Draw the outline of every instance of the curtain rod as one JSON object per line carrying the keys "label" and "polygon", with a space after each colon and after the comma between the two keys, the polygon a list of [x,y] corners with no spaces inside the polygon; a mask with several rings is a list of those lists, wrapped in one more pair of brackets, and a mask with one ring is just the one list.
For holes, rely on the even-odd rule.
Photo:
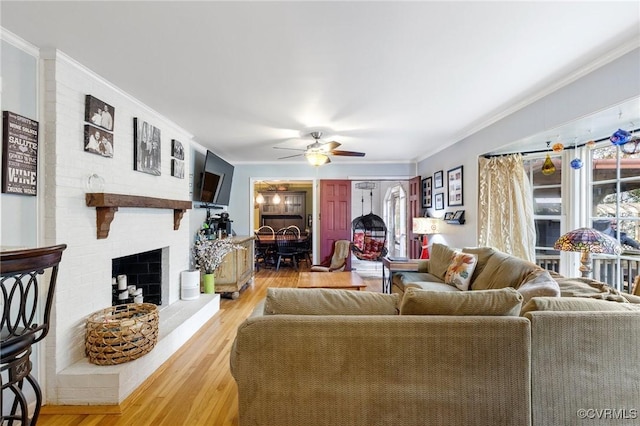
{"label": "curtain rod", "polygon": [[[521,152],[516,152],[500,154],[487,154],[482,157],[489,159],[490,158],[503,156],[515,154],[519,154],[524,155],[542,153],[550,151],[549,149],[542,149],[540,150],[536,150]],[[564,146],[563,150],[572,150],[576,148],[585,146],[587,142],[573,146],[565,147]],[[593,141],[597,143],[605,141],[610,139],[610,137],[604,137]],[[640,130],[640,128],[637,128],[630,131],[632,134]]]}

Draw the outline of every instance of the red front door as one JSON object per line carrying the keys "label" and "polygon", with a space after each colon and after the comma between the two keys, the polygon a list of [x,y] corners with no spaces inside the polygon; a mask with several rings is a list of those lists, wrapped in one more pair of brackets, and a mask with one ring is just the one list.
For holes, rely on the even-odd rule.
{"label": "red front door", "polygon": [[412,229],[412,217],[422,217],[422,205],[421,201],[422,195],[421,176],[417,176],[409,180],[409,203],[407,223],[407,227],[409,238],[409,257],[415,259],[420,257],[421,244],[419,240],[420,235],[413,234]]}
{"label": "red front door", "polygon": [[[351,181],[347,180],[320,180],[320,259],[323,260],[329,257],[332,253],[333,245],[336,240],[351,240]],[[350,270],[350,259],[347,264],[347,270]]]}

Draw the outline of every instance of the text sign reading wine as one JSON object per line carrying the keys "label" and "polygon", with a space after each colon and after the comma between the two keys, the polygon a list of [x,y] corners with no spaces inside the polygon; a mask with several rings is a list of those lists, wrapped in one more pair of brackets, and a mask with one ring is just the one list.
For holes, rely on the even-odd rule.
{"label": "text sign reading wine", "polygon": [[38,122],[8,111],[3,111],[3,147],[2,192],[10,194],[31,195],[35,196],[37,192],[37,162],[38,140]]}

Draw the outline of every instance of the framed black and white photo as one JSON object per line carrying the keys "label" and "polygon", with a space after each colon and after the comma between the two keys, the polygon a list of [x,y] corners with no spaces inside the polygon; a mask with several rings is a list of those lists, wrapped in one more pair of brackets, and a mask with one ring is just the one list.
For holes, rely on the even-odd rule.
{"label": "framed black and white photo", "polygon": [[161,176],[161,133],[159,128],[153,126],[145,121],[134,117],[134,170],[158,176]]}
{"label": "framed black and white photo", "polygon": [[115,117],[115,109],[110,105],[90,95],[86,95],[85,102],[85,121],[93,125],[109,131],[113,131],[113,125]]}
{"label": "framed black and white photo", "polygon": [[113,157],[113,134],[93,125],[86,124],[84,127],[84,151],[111,158]]}
{"label": "framed black and white photo", "polygon": [[435,194],[435,210],[443,210],[444,208],[444,193],[439,193]]}
{"label": "framed black and white photo", "polygon": [[448,192],[448,206],[459,206],[463,205],[463,166],[458,166],[458,167],[451,169],[447,172]]}
{"label": "framed black and white photo", "polygon": [[177,140],[173,139],[172,140],[172,157],[173,157],[179,160],[184,160],[184,149],[182,143]]}
{"label": "framed black and white photo", "polygon": [[454,212],[446,212],[444,216],[443,220],[448,221],[446,220],[451,220],[454,216]]}
{"label": "framed black and white photo", "polygon": [[432,208],[432,177],[428,177],[423,179],[422,180],[422,208]]}
{"label": "framed black and white photo", "polygon": [[173,177],[176,177],[182,179],[184,178],[184,161],[176,160],[178,159],[172,159],[172,166],[171,173]]}
{"label": "framed black and white photo", "polygon": [[443,188],[444,184],[443,183],[443,171],[441,170],[435,173],[434,174],[434,188],[436,189]]}

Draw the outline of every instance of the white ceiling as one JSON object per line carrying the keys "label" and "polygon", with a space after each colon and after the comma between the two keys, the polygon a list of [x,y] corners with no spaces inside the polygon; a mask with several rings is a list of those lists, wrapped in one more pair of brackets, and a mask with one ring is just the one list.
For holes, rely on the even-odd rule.
{"label": "white ceiling", "polygon": [[543,94],[552,85],[617,48],[640,41],[640,2],[477,2],[219,2],[207,1],[15,2],[2,0],[0,15],[2,27],[40,48],[57,48],[192,133],[196,141],[234,163],[274,161],[287,153],[273,146],[303,148],[312,141],[307,132],[318,128],[325,129],[325,139],[343,142],[341,149],[367,152],[366,158],[336,158],[332,161],[411,161],[455,142]]}

